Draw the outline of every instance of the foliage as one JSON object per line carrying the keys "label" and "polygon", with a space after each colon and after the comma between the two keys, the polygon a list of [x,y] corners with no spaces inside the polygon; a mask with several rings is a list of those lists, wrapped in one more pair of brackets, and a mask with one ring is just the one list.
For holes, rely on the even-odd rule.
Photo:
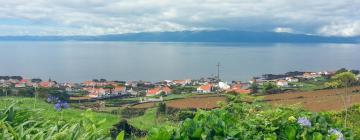
{"label": "foliage", "polygon": [[59,98],[59,100],[63,100],[64,101],[69,100],[70,96],[66,93],[66,91],[56,88],[39,88],[36,92],[37,96],[43,99],[46,99],[50,96],[54,96]]}
{"label": "foliage", "polygon": [[144,108],[123,108],[125,109],[121,110],[121,114],[123,118],[131,118],[141,116],[145,114],[146,109]]}
{"label": "foliage", "polygon": [[312,113],[296,108],[269,108],[265,105],[260,103],[254,103],[250,104],[237,101],[240,98],[234,97],[229,104],[221,108],[208,111],[198,110],[193,119],[187,119],[174,128],[164,127],[160,127],[154,128],[149,131],[148,139],[162,139],[166,140],[171,139],[222,139],[238,139],[242,140],[253,139],[260,139],[271,140],[284,139],[293,140],[297,139],[318,140],[326,139],[327,140],[333,140],[340,139],[340,134],[347,139],[352,139],[352,133],[347,129],[343,128],[332,120],[331,115],[324,113]]}
{"label": "foliage", "polygon": [[166,107],[166,103],[164,102],[160,102],[159,104],[158,102],[157,109],[157,115],[164,114],[166,114],[166,109],[167,111]]}
{"label": "foliage", "polygon": [[262,92],[268,94],[272,94],[279,93],[281,90],[278,86],[273,83],[269,82],[265,82],[264,84],[263,82],[262,91]]}
{"label": "foliage", "polygon": [[251,92],[250,93],[250,94],[254,94],[258,92],[259,88],[258,84],[255,82],[253,82],[250,87]]}
{"label": "foliage", "polygon": [[175,94],[190,93],[194,92],[195,90],[196,92],[196,87],[190,86],[177,86],[173,88],[172,89],[172,93]]}
{"label": "foliage", "polygon": [[[101,113],[91,112],[86,113],[87,111],[71,108],[59,112],[55,109],[53,104],[46,103],[45,101],[41,100],[34,100],[33,98],[11,97],[7,98],[1,97],[0,100],[0,109],[8,106],[14,102],[16,102],[16,104],[14,104],[14,108],[18,108],[24,111],[29,112],[28,114],[31,116],[31,120],[43,121],[45,120],[51,122],[57,122],[66,120],[66,122],[71,123],[75,123],[79,122],[80,119],[83,118],[84,114],[88,114],[92,116],[93,120],[94,121],[98,122],[104,120],[102,119],[106,119],[106,122],[105,122],[101,125],[99,127],[104,130],[104,134],[108,133],[108,130],[115,124],[120,120],[117,116],[105,113]],[[29,119],[27,116],[23,116],[24,118]],[[23,115],[18,115],[21,116]]]}
{"label": "foliage", "polygon": [[330,88],[339,88],[352,85],[356,80],[356,76],[351,72],[341,72],[343,73],[336,74],[336,75],[332,77],[330,82],[325,83],[326,86]]}
{"label": "foliage", "polygon": [[[352,106],[348,110],[348,117],[349,115],[348,122],[348,128],[352,129],[354,135],[354,139],[356,140],[360,139],[360,121],[360,104]],[[344,124],[344,119],[346,112],[347,111],[340,111],[342,112],[337,112],[331,113],[332,116],[334,120],[336,120],[338,124]]]}
{"label": "foliage", "polygon": [[65,121],[56,121],[58,122],[45,121],[41,119],[32,119],[31,116],[34,112],[18,108],[14,108],[15,104],[13,104],[5,108],[0,110],[0,139],[16,140],[20,140],[24,139],[31,140],[45,139],[60,140],[77,140],[100,139],[111,139],[104,134],[103,130],[98,127],[107,120],[95,121],[90,111],[84,113],[82,119],[81,117],[77,123],[69,123]]}
{"label": "foliage", "polygon": [[338,70],[334,73],[337,74],[339,74],[344,72],[348,72],[349,71],[345,68],[342,68]]}
{"label": "foliage", "polygon": [[129,138],[133,136],[142,137],[144,137],[146,134],[146,132],[138,129],[128,123],[127,120],[124,119],[122,120],[118,123],[114,125],[110,131],[111,135],[114,138],[119,136],[117,135],[121,132],[123,132],[125,138]]}

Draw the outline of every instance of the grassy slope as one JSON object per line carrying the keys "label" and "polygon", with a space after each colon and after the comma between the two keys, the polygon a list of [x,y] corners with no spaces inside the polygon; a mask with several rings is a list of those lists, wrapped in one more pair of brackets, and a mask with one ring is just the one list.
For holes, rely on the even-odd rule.
{"label": "grassy slope", "polygon": [[166,120],[166,118],[161,116],[157,117],[156,112],[156,108],[150,108],[152,109],[148,109],[143,116],[136,117],[128,120],[130,124],[131,124],[137,128],[141,129],[142,130],[149,130],[154,127],[157,126],[175,126],[176,123]]}
{"label": "grassy slope", "polygon": [[[82,118],[82,114],[86,111],[82,110],[69,108],[70,109],[66,109],[61,112],[57,112],[54,108],[52,104],[49,104],[42,100],[38,99],[36,103],[34,108],[34,99],[32,98],[10,97],[6,98],[1,96],[0,101],[0,108],[3,108],[13,103],[13,102],[17,102],[16,107],[25,108],[30,109],[36,109],[38,113],[34,114],[34,118],[39,117],[41,117],[47,120],[52,121],[56,121],[61,120],[63,119],[67,121],[74,122],[81,118]],[[103,113],[95,113],[94,111],[93,115],[95,116],[96,120],[101,120],[106,119],[106,123],[102,124],[101,128],[108,130],[115,124],[119,121],[119,117],[118,117],[114,115]],[[38,115],[40,116],[35,116]]]}

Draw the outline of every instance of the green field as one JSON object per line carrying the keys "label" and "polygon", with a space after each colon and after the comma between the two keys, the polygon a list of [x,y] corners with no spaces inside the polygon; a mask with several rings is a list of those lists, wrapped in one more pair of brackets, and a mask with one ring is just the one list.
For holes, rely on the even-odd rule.
{"label": "green field", "polygon": [[174,126],[177,124],[174,122],[172,122],[167,119],[166,116],[157,116],[156,113],[156,108],[150,108],[152,109],[148,109],[143,116],[139,116],[139,117],[132,118],[128,120],[130,124],[131,124],[137,128],[141,129],[142,130],[149,130],[155,126]]}
{"label": "green field", "polygon": [[[23,109],[35,110],[36,114],[31,115],[33,116],[31,117],[35,119],[39,118],[50,121],[55,122],[61,120],[65,120],[68,122],[75,122],[83,118],[84,113],[86,112],[85,110],[73,109],[72,108],[61,110],[63,111],[59,112],[55,110],[53,105],[49,104],[42,100],[38,99],[35,102],[34,98],[9,97],[1,97],[0,100],[0,108],[4,108],[14,103],[15,107],[17,107]],[[112,126],[118,122],[120,118],[118,116],[105,113],[100,113],[92,112],[91,115],[93,115],[95,119],[95,121],[100,121],[104,119],[106,119],[106,121],[99,127],[108,131]]]}

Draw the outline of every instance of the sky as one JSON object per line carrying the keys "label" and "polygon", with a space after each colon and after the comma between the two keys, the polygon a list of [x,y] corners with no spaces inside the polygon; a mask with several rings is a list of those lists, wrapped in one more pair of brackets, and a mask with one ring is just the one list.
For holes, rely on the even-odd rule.
{"label": "sky", "polygon": [[360,0],[30,0],[0,0],[0,35],[95,35],[146,32],[179,31],[189,30],[193,31],[206,30],[229,30],[286,32],[291,33],[312,34],[326,36],[356,36],[360,35]]}

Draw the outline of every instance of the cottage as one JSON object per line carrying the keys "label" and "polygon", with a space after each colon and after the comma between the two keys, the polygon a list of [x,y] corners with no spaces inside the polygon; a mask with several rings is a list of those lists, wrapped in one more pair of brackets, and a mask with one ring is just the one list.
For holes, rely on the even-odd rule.
{"label": "cottage", "polygon": [[90,93],[89,94],[88,96],[92,98],[95,98],[100,97],[106,95],[106,90],[102,88],[84,88],[82,89],[86,91]]}
{"label": "cottage", "polygon": [[292,77],[286,77],[286,79],[285,80],[289,82],[299,82],[299,79]]}
{"label": "cottage", "polygon": [[150,89],[148,89],[146,93],[146,96],[151,96],[158,95],[162,93],[165,93],[166,95],[171,93],[171,89],[167,86],[160,86]]}
{"label": "cottage", "polygon": [[212,92],[212,85],[211,84],[207,84],[205,85],[200,86],[197,88],[197,92],[200,93],[208,93]]}
{"label": "cottage", "polygon": [[243,88],[242,84],[236,84],[232,85],[230,89],[226,91],[231,92],[232,91],[237,93],[240,94],[246,94],[250,93],[250,90],[246,89]]}
{"label": "cottage", "polygon": [[132,87],[131,89],[127,90],[127,93],[133,96],[139,95],[138,94],[138,92],[134,90],[133,89]]}
{"label": "cottage", "polygon": [[360,80],[360,75],[359,73],[356,77],[357,80]]}
{"label": "cottage", "polygon": [[191,83],[191,79],[187,79],[183,80],[173,80],[172,83],[176,84],[174,85],[179,85],[183,86],[187,85]]}
{"label": "cottage", "polygon": [[83,86],[92,87],[96,86],[96,82],[92,81],[86,81],[82,83]]}
{"label": "cottage", "polygon": [[16,89],[17,88],[21,88],[26,87],[26,84],[22,83],[19,83],[15,84]]}
{"label": "cottage", "polygon": [[55,86],[57,84],[53,81],[47,81],[45,82],[41,82],[37,85],[40,87],[45,88],[50,88]]}
{"label": "cottage", "polygon": [[227,83],[223,82],[219,82],[218,85],[219,88],[223,90],[227,90],[231,88],[230,87]]}
{"label": "cottage", "polygon": [[277,81],[276,85],[280,87],[287,87],[288,86],[288,82],[285,80],[281,80]]}
{"label": "cottage", "polygon": [[126,87],[122,86],[115,86],[114,89],[114,93],[117,94],[125,94],[126,92]]}

